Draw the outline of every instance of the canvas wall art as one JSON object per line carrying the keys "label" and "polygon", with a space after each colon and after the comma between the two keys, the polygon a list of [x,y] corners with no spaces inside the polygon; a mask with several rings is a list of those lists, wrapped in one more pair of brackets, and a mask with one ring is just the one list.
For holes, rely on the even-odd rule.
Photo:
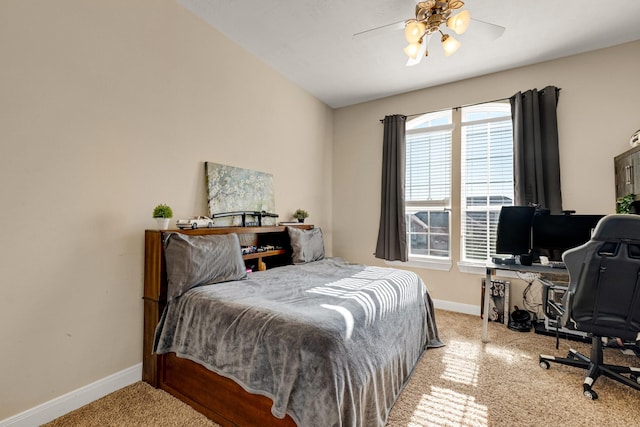
{"label": "canvas wall art", "polygon": [[[273,174],[209,162],[205,162],[205,170],[208,192],[208,206],[210,216],[226,212],[253,211],[275,213],[275,202],[273,180]],[[217,218],[215,222],[215,226],[230,226],[241,225],[241,216]],[[262,219],[262,225],[275,225],[276,219],[266,217]]]}

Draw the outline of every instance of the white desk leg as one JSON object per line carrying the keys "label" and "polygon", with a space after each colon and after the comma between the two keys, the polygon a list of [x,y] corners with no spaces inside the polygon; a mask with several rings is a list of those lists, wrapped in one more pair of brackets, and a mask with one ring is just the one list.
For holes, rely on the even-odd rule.
{"label": "white desk leg", "polygon": [[491,280],[494,270],[491,268],[487,267],[486,270],[485,288],[483,304],[484,306],[483,312],[482,327],[482,342],[487,343],[488,341],[488,332],[489,310],[490,292]]}

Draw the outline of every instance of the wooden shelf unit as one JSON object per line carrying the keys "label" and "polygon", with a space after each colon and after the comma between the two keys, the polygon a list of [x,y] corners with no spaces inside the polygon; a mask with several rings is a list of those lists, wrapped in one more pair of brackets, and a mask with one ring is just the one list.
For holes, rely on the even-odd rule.
{"label": "wooden shelf unit", "polygon": [[[284,249],[279,249],[277,250],[272,250],[252,253],[243,255],[243,259],[245,260],[245,265],[253,271],[254,270],[263,271],[267,269],[267,266],[264,258],[274,257],[286,254],[288,252]],[[251,260],[257,260],[257,264],[255,267],[250,263],[246,262]],[[278,263],[282,264],[283,260]]]}
{"label": "wooden shelf unit", "polygon": [[264,257],[267,257],[281,255],[286,253],[287,252],[283,249],[276,249],[278,250],[274,250],[259,252],[252,253],[243,255],[243,259],[247,260],[256,258],[260,259]]}
{"label": "wooden shelf unit", "polygon": [[640,194],[640,146],[636,146],[615,157],[614,160],[615,179],[616,189],[616,200],[629,194]]}

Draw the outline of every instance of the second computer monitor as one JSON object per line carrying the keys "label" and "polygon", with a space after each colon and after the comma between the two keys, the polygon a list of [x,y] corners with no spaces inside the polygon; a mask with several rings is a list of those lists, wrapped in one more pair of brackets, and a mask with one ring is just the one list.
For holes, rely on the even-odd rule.
{"label": "second computer monitor", "polygon": [[533,238],[532,247],[535,254],[547,256],[551,260],[558,261],[562,261],[562,253],[567,250],[581,245],[589,240],[592,232],[599,221],[604,215],[542,215],[535,216],[532,227],[533,233]]}
{"label": "second computer monitor", "polygon": [[525,206],[503,206],[501,209],[498,222],[496,244],[496,254],[505,255],[520,255],[529,254],[532,246],[531,234],[533,218],[535,213],[535,207]]}

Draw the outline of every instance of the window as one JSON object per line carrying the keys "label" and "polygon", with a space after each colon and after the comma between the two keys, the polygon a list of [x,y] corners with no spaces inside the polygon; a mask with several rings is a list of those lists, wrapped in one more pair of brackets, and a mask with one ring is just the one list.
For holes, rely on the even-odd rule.
{"label": "window", "polygon": [[[506,101],[489,103],[460,108],[460,113],[449,110],[425,114],[408,121],[406,125],[406,165],[405,204],[407,223],[407,241],[410,261],[436,261],[451,260],[451,239],[459,237],[461,242],[460,260],[464,263],[484,263],[495,251],[497,222],[501,206],[513,204],[514,195],[513,178],[513,149],[510,104]],[[451,236],[452,196],[460,199],[460,236]],[[460,161],[452,165],[452,149],[455,145],[460,147]],[[452,173],[461,176],[459,188],[452,188]],[[454,135],[454,128],[460,129],[459,136]]]}
{"label": "window", "polygon": [[452,111],[446,111],[427,114],[406,122],[406,166],[405,199],[406,207],[408,252],[410,260],[432,259],[450,259],[450,220],[451,176]]}
{"label": "window", "polygon": [[461,109],[461,209],[462,251],[461,258],[463,262],[484,262],[494,253],[498,218],[501,206],[514,204],[512,122],[509,102],[481,104]]}

